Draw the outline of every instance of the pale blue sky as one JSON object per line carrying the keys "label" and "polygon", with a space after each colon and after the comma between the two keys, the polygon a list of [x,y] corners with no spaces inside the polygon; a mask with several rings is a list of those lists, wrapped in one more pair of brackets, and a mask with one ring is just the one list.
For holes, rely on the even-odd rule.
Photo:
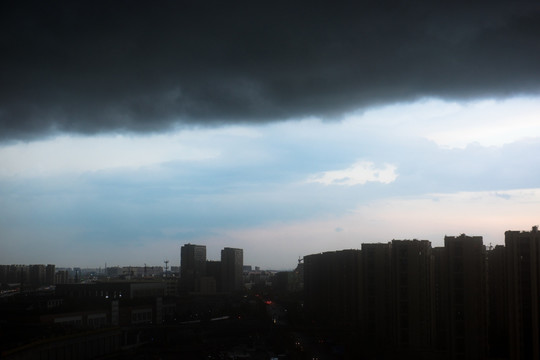
{"label": "pale blue sky", "polygon": [[226,246],[244,248],[244,263],[266,268],[283,269],[294,267],[298,257],[321,251],[360,247],[361,243],[417,238],[431,240],[434,246],[441,245],[444,235],[484,235],[484,244],[502,244],[505,230],[526,230],[540,221],[540,97],[512,97],[507,99],[458,102],[429,99],[370,108],[361,112],[351,112],[338,119],[303,118],[268,124],[234,125],[174,130],[146,135],[123,133],[87,136],[63,134],[27,141],[16,141],[0,144],[0,263],[53,263],[59,266],[149,265],[161,265],[165,259],[178,266],[180,245],[188,242],[207,245],[209,259],[218,259],[220,250]]}

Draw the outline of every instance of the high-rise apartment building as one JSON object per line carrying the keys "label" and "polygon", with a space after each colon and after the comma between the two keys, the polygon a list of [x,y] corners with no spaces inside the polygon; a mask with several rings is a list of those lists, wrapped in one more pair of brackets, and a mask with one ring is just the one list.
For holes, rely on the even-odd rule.
{"label": "high-rise apartment building", "polygon": [[482,236],[444,236],[444,247],[431,248],[430,242],[425,240],[395,240],[386,244],[362,244],[362,250],[346,250],[304,256],[304,288],[306,313],[318,326],[344,330],[358,320],[354,333],[358,335],[358,347],[353,349],[355,357],[378,358],[453,359],[540,359],[540,233],[535,225],[531,231],[506,231],[505,236],[506,246],[498,245],[486,251]]}
{"label": "high-rise apartment building", "polygon": [[332,266],[333,260],[333,252],[304,255],[304,280],[305,308],[310,317],[317,322],[326,324],[331,317],[332,299],[335,296],[332,290],[332,286],[333,280],[329,274],[329,270]]}
{"label": "high-rise apartment building", "polygon": [[25,265],[17,265],[11,264],[13,265],[0,265],[0,283],[27,283],[29,278],[29,266]]}
{"label": "high-rise apartment building", "polygon": [[33,265],[29,265],[29,282],[32,286],[37,287],[41,286],[45,284],[46,274],[46,266],[42,264],[35,264]]}
{"label": "high-rise apartment building", "polygon": [[448,316],[448,353],[450,359],[485,359],[487,355],[487,314],[488,310],[486,268],[486,252],[481,236],[467,236],[463,234],[457,237],[445,236],[445,278],[439,280],[448,299],[446,312]]}
{"label": "high-rise apartment building", "polygon": [[509,340],[508,315],[509,311],[508,304],[508,279],[506,261],[506,248],[500,244],[487,251],[488,283],[488,300],[489,304],[488,315],[488,327],[489,357],[495,359],[507,359],[509,356]]}
{"label": "high-rise apartment building", "polygon": [[433,350],[437,353],[442,355],[447,353],[449,345],[448,343],[449,335],[449,319],[448,315],[449,301],[448,288],[447,284],[448,280],[448,261],[446,253],[446,248],[442,247],[437,247],[432,249],[433,259],[433,289],[432,294],[433,316]]}
{"label": "high-rise apartment building", "polygon": [[215,284],[214,292],[218,292],[222,291],[221,278],[222,267],[221,266],[221,261],[207,261],[206,264],[206,276],[214,280],[214,286]]}
{"label": "high-rise apartment building", "polygon": [[49,264],[46,266],[45,273],[45,284],[48,285],[53,285],[55,282],[55,265],[53,264]]}
{"label": "high-rise apartment building", "polygon": [[394,335],[396,347],[400,353],[416,357],[415,354],[424,353],[432,348],[432,317],[433,313],[432,306],[432,270],[432,262],[431,243],[426,240],[393,240],[391,244],[391,273],[393,311]]}
{"label": "high-rise apartment building", "polygon": [[539,295],[540,279],[540,233],[535,225],[531,231],[509,231],[505,232],[508,299],[510,354],[510,359],[540,359],[540,313]]}
{"label": "high-rise apartment building", "polygon": [[206,270],[206,246],[202,245],[186,244],[181,247],[181,269],[180,278],[181,290],[191,292],[199,290],[199,282],[201,278],[205,276]]}
{"label": "high-rise apartment building", "polygon": [[305,306],[312,316],[322,324],[341,329],[353,329],[358,327],[360,323],[361,295],[361,250],[343,250],[309,255],[304,257],[303,271],[304,275]]}
{"label": "high-rise apartment building", "polygon": [[66,270],[60,270],[55,273],[54,283],[57,285],[60,284],[68,284],[69,282],[69,272]]}
{"label": "high-rise apartment building", "polygon": [[369,244],[362,244],[361,248],[362,254],[361,272],[362,286],[361,310],[362,328],[361,332],[367,354],[369,357],[380,356],[390,349],[394,346],[394,338],[393,334],[394,328],[391,279],[391,245],[387,243],[373,243]]}
{"label": "high-rise apartment building", "polygon": [[334,283],[336,294],[338,294],[338,302],[335,310],[336,318],[338,321],[336,325],[345,329],[354,329],[358,328],[360,321],[361,297],[362,293],[361,284],[362,284],[361,277],[361,250],[350,249],[335,251],[334,274]]}
{"label": "high-rise apartment building", "polygon": [[221,290],[224,292],[234,292],[242,289],[243,281],[243,249],[231,248],[226,247],[221,252]]}

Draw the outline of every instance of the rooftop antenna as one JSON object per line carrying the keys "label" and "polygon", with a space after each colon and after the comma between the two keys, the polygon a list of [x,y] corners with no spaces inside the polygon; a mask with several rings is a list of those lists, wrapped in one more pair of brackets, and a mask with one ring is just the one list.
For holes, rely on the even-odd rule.
{"label": "rooftop antenna", "polygon": [[168,271],[168,266],[169,260],[164,260],[165,266],[165,275],[167,275]]}

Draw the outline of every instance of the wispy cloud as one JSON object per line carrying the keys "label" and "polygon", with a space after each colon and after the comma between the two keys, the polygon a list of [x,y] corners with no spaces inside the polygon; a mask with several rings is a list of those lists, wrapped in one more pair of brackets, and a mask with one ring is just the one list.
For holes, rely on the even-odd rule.
{"label": "wispy cloud", "polygon": [[378,182],[388,184],[396,180],[397,176],[398,176],[396,172],[397,167],[390,164],[383,164],[382,167],[376,167],[373,162],[365,161],[359,161],[348,168],[341,170],[328,171],[311,176],[307,181],[311,183],[320,183],[326,185],[340,185],[347,186],[362,185],[368,182]]}

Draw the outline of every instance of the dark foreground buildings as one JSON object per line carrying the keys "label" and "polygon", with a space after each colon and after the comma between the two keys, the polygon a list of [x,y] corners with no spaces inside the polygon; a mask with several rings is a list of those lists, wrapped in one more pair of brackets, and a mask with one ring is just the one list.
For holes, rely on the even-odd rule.
{"label": "dark foreground buildings", "polygon": [[[35,287],[48,277],[46,267],[7,266],[0,269],[0,276],[26,284],[15,294],[11,287],[0,298],[0,357],[15,359],[28,358],[25,354],[39,354],[40,358],[91,358],[117,355],[129,359],[128,349],[145,349],[151,354],[162,347],[165,354],[182,354],[178,358],[202,358],[223,356],[223,338],[229,339],[229,350],[237,349],[241,341],[246,351],[237,354],[245,357],[248,350],[272,348],[274,357],[287,358],[376,359],[540,359],[540,237],[537,226],[530,231],[506,231],[504,246],[485,247],[480,236],[445,236],[443,247],[433,247],[428,240],[393,240],[387,243],[363,244],[359,250],[344,250],[307,255],[294,273],[267,278],[249,291],[241,285],[243,250],[224,248],[219,261],[206,261],[206,246],[186,244],[182,248],[181,291],[176,291],[176,277],[166,277],[124,281],[105,279],[85,283],[59,284],[55,287]],[[298,291],[300,282],[304,285],[304,295]],[[31,344],[21,345],[20,339],[27,339]],[[303,273],[303,281],[293,278]],[[245,292],[237,291],[239,284]],[[273,281],[277,287],[268,286]]]}
{"label": "dark foreground buildings", "polygon": [[465,359],[540,359],[540,237],[537,226],[530,231],[506,231],[504,246],[486,249],[480,236],[445,236],[444,247],[431,248],[431,242],[424,240],[395,240],[385,244],[362,244],[361,250],[345,250],[304,256],[305,286],[305,307],[317,327],[358,334],[350,354],[366,358]]}

